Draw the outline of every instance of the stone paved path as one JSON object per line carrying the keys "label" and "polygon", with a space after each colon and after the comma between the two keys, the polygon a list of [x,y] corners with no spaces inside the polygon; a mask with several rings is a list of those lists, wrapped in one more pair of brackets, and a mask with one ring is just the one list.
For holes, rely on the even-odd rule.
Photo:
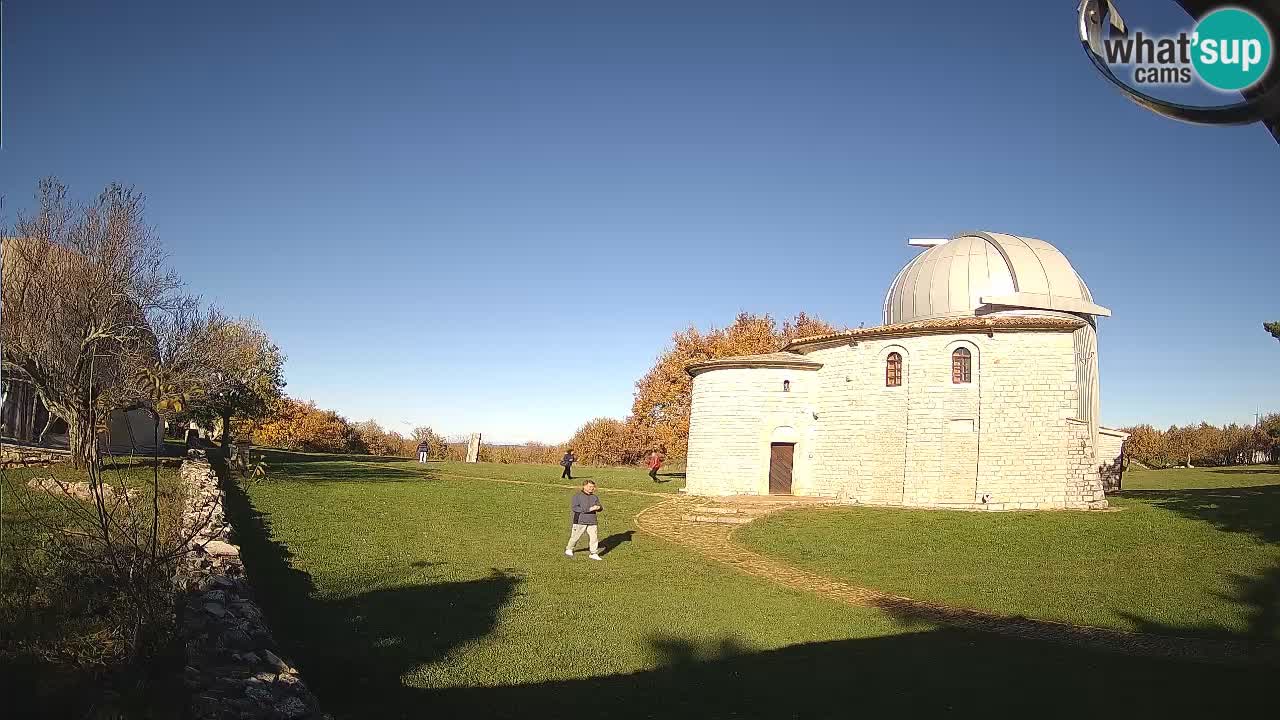
{"label": "stone paved path", "polygon": [[647,508],[635,517],[638,529],[689,548],[706,557],[730,565],[740,571],[792,589],[808,592],[851,605],[878,607],[895,616],[906,619],[921,620],[1014,637],[1049,641],[1131,655],[1176,658],[1219,663],[1239,663],[1280,660],[1275,647],[1253,648],[1241,641],[1164,636],[1000,615],[987,612],[945,606],[889,594],[839,581],[780,562],[752,551],[735,542],[732,534],[742,524],[711,521],[689,521],[689,517],[709,518],[724,515],[756,518],[781,509],[820,504],[758,498],[732,500],[678,497]]}

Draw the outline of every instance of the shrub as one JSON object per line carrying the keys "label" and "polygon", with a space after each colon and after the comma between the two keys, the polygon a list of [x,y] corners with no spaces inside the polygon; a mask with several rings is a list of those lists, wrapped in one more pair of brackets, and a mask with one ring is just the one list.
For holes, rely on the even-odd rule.
{"label": "shrub", "polygon": [[643,436],[633,427],[619,420],[604,417],[591,420],[580,427],[566,446],[572,448],[581,463],[589,465],[615,466],[637,464],[650,452],[643,440]]}

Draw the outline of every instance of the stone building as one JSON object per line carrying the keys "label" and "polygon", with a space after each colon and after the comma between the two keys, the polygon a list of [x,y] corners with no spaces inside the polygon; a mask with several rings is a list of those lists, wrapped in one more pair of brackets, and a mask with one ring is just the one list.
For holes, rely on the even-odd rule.
{"label": "stone building", "polygon": [[1125,434],[1100,427],[1096,319],[1111,312],[1098,305],[1065,256],[1048,242],[1004,234],[972,231],[946,240],[912,242],[927,249],[902,268],[889,288],[883,307],[884,325],[795,340],[778,353],[717,359],[690,365],[693,385],[686,491],[696,495],[779,494],[827,496],[853,503],[993,510],[1105,507],[1104,484],[1119,487],[1118,458]]}

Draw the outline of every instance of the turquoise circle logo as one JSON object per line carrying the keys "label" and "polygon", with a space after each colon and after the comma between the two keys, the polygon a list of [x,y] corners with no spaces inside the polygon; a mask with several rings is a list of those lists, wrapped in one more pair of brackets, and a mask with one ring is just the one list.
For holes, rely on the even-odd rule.
{"label": "turquoise circle logo", "polygon": [[1242,9],[1229,7],[1210,12],[1196,25],[1191,39],[1192,49],[1192,62],[1201,80],[1212,87],[1224,91],[1237,91],[1249,88],[1263,77],[1271,63],[1273,52],[1272,39],[1264,23],[1255,14]]}

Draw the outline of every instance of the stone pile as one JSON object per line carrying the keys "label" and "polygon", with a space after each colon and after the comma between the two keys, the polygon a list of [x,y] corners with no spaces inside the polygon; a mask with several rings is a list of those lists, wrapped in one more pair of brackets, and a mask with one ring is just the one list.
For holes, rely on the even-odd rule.
{"label": "stone pile", "polygon": [[[89,482],[71,481],[60,481],[52,476],[44,478],[32,478],[27,484],[29,488],[57,496],[69,496],[78,500],[89,502],[95,499]],[[104,497],[108,500],[114,499],[117,493],[114,487],[104,482],[102,488]],[[130,499],[135,498],[139,492],[135,489],[127,489],[124,494]]]}
{"label": "stone pile", "polygon": [[186,648],[185,683],[191,693],[189,717],[199,720],[272,720],[326,718],[295,668],[284,660],[251,593],[238,547],[230,542],[230,528],[224,513],[224,495],[217,476],[207,461],[193,453],[182,465],[181,476],[189,497],[183,520],[187,533],[194,533],[190,551],[181,562],[174,579],[178,598],[178,630]]}

